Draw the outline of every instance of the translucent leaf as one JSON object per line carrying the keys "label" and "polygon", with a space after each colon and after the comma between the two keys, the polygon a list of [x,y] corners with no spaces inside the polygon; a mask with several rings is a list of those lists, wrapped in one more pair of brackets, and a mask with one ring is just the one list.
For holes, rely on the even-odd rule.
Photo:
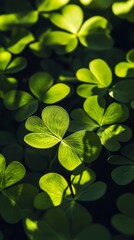
{"label": "translucent leaf", "polygon": [[27,60],[25,58],[21,57],[18,57],[14,59],[8,66],[6,70],[6,74],[7,72],[9,74],[18,72],[24,69],[25,67],[26,69],[27,64]]}
{"label": "translucent leaf", "polygon": [[98,137],[95,133],[86,131],[79,131],[70,135],[62,140],[58,151],[58,158],[62,166],[71,171],[72,170],[73,170],[83,162],[91,162],[95,160],[99,155],[101,150],[101,146],[100,141]]}
{"label": "translucent leaf", "polygon": [[102,121],[102,125],[105,125],[124,122],[129,116],[129,109],[126,107],[128,106],[126,106],[122,104],[122,105],[118,103],[114,102],[115,103],[111,103],[106,110],[103,117]]}
{"label": "translucent leaf", "polygon": [[70,87],[65,84],[61,83],[58,83],[54,85],[45,93],[44,99],[43,97],[42,101],[47,104],[52,104],[57,102],[61,100],[66,97],[69,93],[70,91]]}
{"label": "translucent leaf", "polygon": [[120,232],[127,235],[132,235],[133,237],[134,233],[134,220],[122,214],[117,214],[113,216],[111,220],[112,224],[116,230],[117,229]]}
{"label": "translucent leaf", "polygon": [[[82,45],[89,48],[89,49],[98,50],[107,49],[111,48],[113,44],[113,40],[110,35],[110,32],[112,28],[107,19],[103,17],[99,16],[93,16],[85,21],[80,30],[78,34],[78,37]],[[99,38],[99,42],[98,40]]]}
{"label": "translucent leaf", "polygon": [[130,183],[134,180],[134,165],[124,165],[126,166],[121,166],[116,168],[112,171],[111,175],[114,181],[119,185],[126,185]]}
{"label": "translucent leaf", "polygon": [[5,71],[8,65],[11,60],[12,57],[11,53],[4,51],[5,52],[0,52],[0,72],[4,71],[4,69]]}
{"label": "translucent leaf", "polygon": [[38,18],[38,11],[31,11],[29,12],[25,11],[27,12],[16,13],[2,14],[0,17],[0,30],[3,31],[12,30],[10,29],[16,26],[30,26],[35,23],[37,22]]}
{"label": "translucent leaf", "polygon": [[50,11],[58,9],[68,3],[70,0],[60,0],[54,1],[56,0],[44,0],[46,1],[42,0],[36,0],[36,4],[38,9],[38,11]]}
{"label": "translucent leaf", "polygon": [[43,109],[42,114],[42,119],[48,129],[55,135],[59,138],[62,138],[67,130],[69,125],[69,116],[65,109],[59,106],[55,106],[55,105],[53,106],[49,106]]}
{"label": "translucent leaf", "polygon": [[14,161],[10,163],[7,167],[5,171],[5,175],[3,181],[3,188],[6,188],[21,180],[24,176],[26,172],[25,168],[24,167],[20,162]]}
{"label": "translucent leaf", "polygon": [[71,192],[68,186],[68,184],[64,177],[57,173],[53,173],[51,172],[46,174],[40,178],[39,183],[41,189],[48,194],[54,206],[57,206],[61,204],[68,195],[71,195]]}
{"label": "translucent leaf", "polygon": [[50,14],[50,18],[51,22],[60,28],[64,29],[65,30],[74,34],[77,33],[83,21],[83,12],[81,8],[78,5],[72,4],[66,6],[61,9],[61,14],[57,13],[54,13]]}
{"label": "translucent leaf", "polygon": [[97,96],[92,96],[88,98],[87,98],[84,103],[84,109],[91,118],[97,122],[100,126],[102,125],[103,117],[105,109],[105,104],[106,106],[105,100],[104,98]]}
{"label": "translucent leaf", "polygon": [[29,86],[31,91],[34,95],[35,96],[39,99],[44,99],[45,94],[47,90],[51,87],[53,83],[53,79],[51,75],[45,72],[37,72],[31,76],[29,80]]}
{"label": "translucent leaf", "polygon": [[115,73],[118,77],[122,78],[127,77],[133,77],[134,75],[134,63],[128,62],[122,62],[118,63],[115,67]]}
{"label": "translucent leaf", "polygon": [[128,0],[124,2],[117,2],[113,3],[112,8],[113,13],[118,16],[127,20],[131,22],[134,22],[134,17],[133,12],[134,14],[134,9],[133,0]]}
{"label": "translucent leaf", "polygon": [[80,84],[77,88],[76,92],[77,92],[78,95],[84,98],[87,98],[93,95],[98,95],[103,97],[106,93],[107,92],[107,88],[102,88],[104,87],[94,84]]}

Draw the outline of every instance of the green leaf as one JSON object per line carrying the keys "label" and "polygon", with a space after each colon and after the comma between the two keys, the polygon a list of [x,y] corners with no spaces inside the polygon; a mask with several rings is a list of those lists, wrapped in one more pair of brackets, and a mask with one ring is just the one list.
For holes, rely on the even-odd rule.
{"label": "green leaf", "polygon": [[38,11],[50,11],[55,10],[60,8],[69,2],[71,0],[56,0],[58,1],[52,0],[44,0],[46,1],[42,0],[36,0],[36,5],[38,9]]}
{"label": "green leaf", "polygon": [[119,141],[122,142],[128,141],[131,138],[132,134],[131,129],[128,127],[124,125],[121,125],[115,124],[108,127],[104,127],[99,129],[98,132],[97,132],[101,140],[101,142],[105,147],[106,148],[111,151],[118,151],[120,149],[120,145]]}
{"label": "green leaf", "polygon": [[92,96],[88,98],[87,98],[84,103],[84,109],[89,116],[94,120],[101,126],[102,124],[103,117],[105,109],[105,104],[106,106],[105,100],[104,98],[97,96]]}
{"label": "green leaf", "polygon": [[0,52],[0,72],[1,72],[5,71],[8,65],[11,60],[12,56],[11,53],[4,51],[2,52]]}
{"label": "green leaf", "polygon": [[128,164],[132,165],[133,163],[133,161],[132,161],[127,158],[120,155],[112,155],[108,158],[108,162],[115,165],[128,165]]}
{"label": "green leaf", "polygon": [[128,51],[126,57],[127,61],[130,62],[134,63],[134,49],[132,49]]}
{"label": "green leaf", "polygon": [[115,73],[118,77],[122,78],[127,77],[132,77],[133,79],[134,73],[134,63],[128,62],[122,62],[118,63],[115,67]]}
{"label": "green leaf", "polygon": [[61,204],[66,198],[67,197],[71,195],[71,192],[68,186],[68,184],[64,177],[57,173],[51,172],[46,174],[40,178],[39,183],[40,188],[46,193],[48,194],[52,202],[53,206],[57,206]]}
{"label": "green leaf", "polygon": [[3,183],[4,177],[6,166],[6,162],[4,157],[1,153],[0,155],[0,191],[1,191],[3,187]]}
{"label": "green leaf", "polygon": [[127,103],[131,100],[134,99],[133,92],[134,84],[134,80],[132,79],[126,79],[128,80],[123,80],[118,82],[112,86],[112,87],[109,91],[109,95],[115,99],[116,100],[120,102]]}
{"label": "green leaf", "polygon": [[113,180],[119,185],[126,185],[130,183],[134,180],[134,165],[124,165],[126,166],[121,166],[114,169],[111,174]]}
{"label": "green leaf", "polygon": [[26,172],[25,168],[24,167],[21,163],[16,161],[12,161],[7,167],[5,171],[5,175],[3,181],[3,188],[6,188],[12,185],[21,180],[24,176]]}
{"label": "green leaf", "polygon": [[120,232],[127,235],[132,235],[133,237],[134,233],[134,220],[122,214],[117,214],[113,216],[111,220],[113,227],[119,231]]}
{"label": "green leaf", "polygon": [[101,146],[100,141],[98,137],[95,133],[86,131],[80,131],[76,132],[63,139],[60,144],[58,152],[58,157],[60,164],[70,171],[73,170],[83,162],[91,162],[95,160],[99,155],[101,150]]}
{"label": "green leaf", "polygon": [[133,206],[134,198],[134,194],[132,193],[126,193],[122,195],[117,199],[117,206],[118,208],[121,212],[122,213],[128,216],[133,219],[134,219],[134,211]]}
{"label": "green leaf", "polygon": [[55,208],[52,209],[48,210],[45,215],[43,221],[39,221],[38,224],[39,230],[44,233],[43,234],[46,238],[47,239],[53,239],[57,240],[62,239],[66,240],[70,239],[70,232],[69,225],[69,221],[65,213],[59,209]]}
{"label": "green leaf", "polygon": [[37,195],[34,200],[34,207],[40,210],[43,210],[48,209],[54,207],[54,204],[49,195],[47,192],[41,192],[38,194]]}
{"label": "green leaf", "polygon": [[45,36],[44,41],[46,47],[51,47],[55,52],[59,54],[63,54],[71,52],[76,48],[78,44],[78,40],[76,36],[70,33],[65,32],[61,31],[53,31],[49,33]]}
{"label": "green leaf", "polygon": [[22,108],[19,108],[15,114],[15,119],[18,121],[22,121],[26,120],[26,119],[37,111],[38,107],[38,101],[35,99],[32,100],[34,101],[31,101],[23,106]]}
{"label": "green leaf", "polygon": [[54,85],[45,93],[44,99],[43,97],[42,101],[47,104],[52,104],[57,102],[61,100],[66,97],[69,93],[70,91],[70,87],[65,84],[61,83],[58,83]]}
{"label": "green leaf", "polygon": [[131,143],[127,145],[121,150],[121,152],[125,157],[127,157],[133,164],[134,160],[134,143]]}
{"label": "green leaf", "polygon": [[23,11],[25,12],[17,13],[1,14],[0,19],[0,30],[3,31],[11,30],[11,28],[18,26],[30,26],[35,23],[37,22],[38,18],[38,11]]}
{"label": "green leaf", "polygon": [[57,13],[54,13],[50,14],[50,21],[58,27],[63,29],[74,34],[76,34],[78,31],[83,21],[83,12],[81,8],[78,5],[72,4],[66,6],[61,9],[61,14]]}
{"label": "green leaf", "polygon": [[42,114],[42,119],[48,129],[55,135],[59,138],[62,138],[66,132],[69,125],[69,116],[65,109],[59,106],[53,105],[55,106],[49,106],[43,109]]}
{"label": "green leaf", "polygon": [[14,54],[18,54],[21,53],[30,42],[34,41],[34,37],[32,33],[26,29],[22,27],[22,29],[21,27],[18,32],[18,29],[19,28],[14,28],[12,32],[12,34],[10,38],[7,42],[7,48],[10,52]]}
{"label": "green leaf", "polygon": [[[85,21],[80,30],[78,33],[78,36],[79,40],[83,46],[90,48],[88,49],[97,50],[108,49],[112,47],[113,43],[113,40],[110,35],[110,32],[112,28],[111,25],[106,18],[99,16],[93,16]],[[98,40],[99,38],[99,42]]]}
{"label": "green leaf", "polygon": [[100,239],[107,240],[111,240],[111,238],[110,233],[106,227],[100,224],[94,224],[90,225],[90,226],[86,228],[76,236],[73,240],[80,240],[84,239],[85,240],[89,240],[89,235],[91,239],[94,240],[98,240],[98,235]]}
{"label": "green leaf", "polygon": [[102,125],[105,125],[124,122],[129,116],[129,109],[125,105],[114,102],[115,103],[111,103],[106,110],[103,117],[102,121]]}
{"label": "green leaf", "polygon": [[26,68],[27,64],[27,60],[25,58],[21,57],[18,57],[14,59],[8,66],[5,72],[8,74],[15,73],[20,71]]}
{"label": "green leaf", "polygon": [[45,96],[46,91],[51,87],[53,83],[53,79],[51,75],[45,72],[37,72],[31,76],[29,80],[29,87],[31,91],[38,99],[43,100]]}
{"label": "green leaf", "polygon": [[7,77],[6,75],[2,75],[0,78],[0,87],[1,85],[0,90],[0,98],[1,98],[3,99],[5,94],[9,91],[14,90],[17,88],[18,84],[17,80],[15,78],[11,77]]}
{"label": "green leaf", "polygon": [[134,22],[134,17],[133,12],[134,14],[134,9],[133,0],[126,0],[128,1],[123,2],[125,1],[117,2],[113,3],[112,8],[113,13],[117,16],[121,18],[125,19],[131,22]]}
{"label": "green leaf", "polygon": [[[71,117],[72,119],[69,126],[69,131],[73,132],[81,130],[86,130],[84,129],[91,131],[92,131],[99,127],[99,125],[90,118],[89,117],[83,110],[84,109],[77,108],[79,109],[74,109],[71,113]],[[78,120],[79,118],[79,122]]]}
{"label": "green leaf", "polygon": [[[83,68],[79,69],[76,73],[78,80],[88,83],[95,84],[93,85],[101,86],[103,88],[107,87],[111,84],[112,80],[112,74],[111,70],[105,61],[101,59],[94,59],[96,60],[92,60],[89,64],[89,69]],[[102,70],[103,68],[103,72]]]}

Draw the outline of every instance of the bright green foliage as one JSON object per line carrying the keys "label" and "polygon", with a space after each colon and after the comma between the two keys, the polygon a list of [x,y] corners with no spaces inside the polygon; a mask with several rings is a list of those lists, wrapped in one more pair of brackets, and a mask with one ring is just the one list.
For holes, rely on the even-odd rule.
{"label": "bright green foliage", "polygon": [[[131,136],[131,131],[127,126],[118,124],[123,122],[128,118],[129,114],[128,108],[125,105],[114,102],[109,105],[107,109],[106,107],[106,103],[104,98],[97,96],[91,96],[85,100],[83,107],[85,111],[85,112],[81,109],[76,109],[72,111],[71,115],[73,119],[69,128],[71,131],[86,130],[92,131],[93,130],[98,129],[97,133],[100,138],[101,142],[105,147],[111,151],[115,151],[119,149],[120,147],[119,141],[120,143],[120,141],[124,142],[129,140]],[[80,114],[81,117],[78,121],[78,116]]]}
{"label": "bright green foliage", "polygon": [[[61,9],[61,13],[50,13],[49,17],[51,22],[58,27],[66,31],[52,31],[45,36],[44,40],[45,44],[52,47],[58,54],[62,54],[71,52],[77,47],[78,43],[78,38],[82,45],[91,49],[106,49],[112,47],[113,43],[113,41],[110,35],[111,27],[111,26],[105,18],[100,16],[90,17],[92,18],[88,19],[83,23],[83,19],[84,17],[82,9],[78,6],[74,4],[71,4],[66,6]],[[95,43],[98,37],[99,37],[99,42]]]}
{"label": "bright green foliage", "polygon": [[85,68],[83,68],[79,69],[76,73],[76,76],[78,80],[84,82],[84,84],[79,85],[77,89],[77,92],[79,96],[86,98],[92,95],[97,95],[95,94],[101,95],[103,96],[107,91],[107,89],[111,83],[112,81],[112,74],[111,70],[107,64],[106,62],[101,59],[95,59],[89,63],[89,69]]}
{"label": "bright green foliage", "polygon": [[83,162],[90,162],[95,160],[99,156],[101,149],[101,145],[98,136],[94,133],[86,131],[80,131],[72,134],[65,138],[63,138],[68,128],[69,124],[69,117],[66,111],[62,108],[58,106],[47,106],[42,112],[42,121],[39,117],[33,116],[26,120],[26,125],[27,130],[31,131],[33,133],[29,133],[24,137],[25,142],[33,147],[43,149],[52,147],[58,143],[60,144],[58,151],[58,158],[60,163],[68,170],[72,170],[78,166]]}
{"label": "bright green foliage", "polygon": [[59,174],[54,172],[48,173],[42,176],[40,179],[39,183],[40,187],[44,192],[39,193],[36,197],[34,202],[35,206],[39,209],[46,209],[54,206],[58,206],[62,204],[61,203],[69,201],[68,205],[69,204],[71,200],[80,201],[92,201],[101,198],[104,194],[106,190],[106,184],[103,182],[97,181],[99,182],[92,183],[95,179],[95,175],[93,171],[91,169],[79,166],[81,167],[79,167],[73,171],[70,177],[70,183],[69,185],[63,176]]}
{"label": "bright green foliage", "polygon": [[118,231],[123,233],[127,235],[134,235],[134,210],[133,206],[134,198],[134,194],[130,193],[125,193],[117,199],[117,206],[121,213],[114,215],[111,220],[112,222],[112,224]]}
{"label": "bright green foliage", "polygon": [[91,8],[96,9],[105,9],[109,8],[111,4],[113,1],[114,0],[79,0],[81,4],[86,5],[84,6],[88,6],[86,7],[93,9]]}
{"label": "bright green foliage", "polygon": [[113,13],[119,17],[127,20],[131,22],[134,22],[134,4],[133,0],[128,0],[126,1],[121,1],[113,3],[112,7]]}
{"label": "bright green foliage", "polygon": [[52,0],[36,0],[36,4],[39,12],[40,10],[41,12],[43,11],[47,12],[45,11],[50,11],[58,9],[67,4],[70,0],[56,0],[58,1]]}
{"label": "bright green foliage", "polygon": [[6,168],[6,162],[4,157],[1,153],[0,158],[0,167],[1,165],[0,170],[0,189],[1,191],[6,188],[12,185],[21,180],[24,176],[26,171],[25,170],[24,166],[20,163],[16,161],[11,162]]}
{"label": "bright green foliage", "polygon": [[134,180],[134,143],[132,143],[127,145],[121,150],[121,154],[123,155],[112,155],[108,158],[108,162],[115,165],[122,165],[118,167],[117,167],[113,170],[111,175],[113,179],[116,183],[120,185],[124,185],[128,184]]}

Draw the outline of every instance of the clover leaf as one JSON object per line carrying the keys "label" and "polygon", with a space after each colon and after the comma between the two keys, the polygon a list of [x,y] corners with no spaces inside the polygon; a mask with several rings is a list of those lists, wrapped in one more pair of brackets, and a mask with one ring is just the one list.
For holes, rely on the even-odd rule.
{"label": "clover leaf", "polygon": [[33,96],[28,93],[24,91],[16,90],[12,90],[8,92],[4,95],[3,101],[4,99],[4,106],[8,109],[14,111],[16,111],[15,115],[15,119],[18,121],[22,121],[26,119],[30,116],[37,110],[38,106],[38,102]]}
{"label": "clover leaf", "polygon": [[126,0],[128,1],[114,2],[112,6],[112,10],[115,15],[119,17],[127,20],[131,22],[134,22],[134,9],[133,0]]}
{"label": "clover leaf", "polygon": [[3,31],[11,30],[13,28],[17,26],[23,26],[21,27],[30,26],[37,22],[38,18],[38,11],[23,11],[21,12],[13,13],[1,14],[0,19],[0,30]]}
{"label": "clover leaf", "polygon": [[112,155],[108,158],[108,162],[115,165],[122,165],[118,167],[117,167],[112,171],[111,175],[113,180],[119,185],[125,185],[131,183],[134,179],[134,143],[130,143],[122,149],[121,150],[121,155]]}
{"label": "clover leaf", "polygon": [[97,95],[97,94],[102,96],[106,93],[108,88],[112,81],[112,74],[111,70],[105,61],[101,59],[96,59],[89,62],[89,69],[86,68],[82,68],[78,70],[77,69],[76,76],[79,81],[85,82],[77,87],[77,94],[82,97],[86,98],[92,95]]}
{"label": "clover leaf", "polygon": [[40,12],[44,11],[46,12],[47,11],[52,11],[58,9],[67,4],[70,0],[56,0],[58,1],[52,0],[44,0],[46,1],[42,0],[36,0],[36,5],[38,9],[38,11],[42,11]]}
{"label": "clover leaf", "polygon": [[[70,124],[69,129],[70,131],[87,130],[92,131],[97,129],[97,133],[100,138],[101,142],[105,147],[111,151],[115,151],[119,149],[120,147],[119,141],[124,142],[131,138],[131,129],[128,127],[124,125],[118,124],[123,122],[127,119],[129,115],[129,111],[127,107],[127,106],[115,102],[111,103],[106,109],[106,102],[104,98],[97,96],[91,96],[86,99],[83,105],[84,110],[82,109],[76,109],[72,111],[71,116],[73,119]],[[78,119],[79,113],[81,117]]]}
{"label": "clover leaf", "polygon": [[70,177],[70,185],[63,176],[59,174],[54,172],[48,173],[44,175],[40,178],[39,183],[40,187],[44,192],[39,193],[36,197],[34,203],[36,208],[41,209],[46,209],[54,206],[58,206],[65,202],[72,200],[77,201],[91,201],[96,200],[102,197],[104,194],[106,190],[106,184],[103,182],[97,182],[93,183],[95,179],[95,175],[93,171],[90,169],[83,166],[81,168],[81,166],[79,167],[73,171]]}
{"label": "clover leaf", "polygon": [[30,77],[29,82],[29,87],[31,91],[34,95],[38,99],[43,102],[49,104],[51,104],[59,101],[64,98],[69,94],[70,90],[69,86],[66,86],[68,85],[62,83],[58,83],[53,85],[54,81],[51,75],[45,72],[37,72]]}
{"label": "clover leaf", "polygon": [[[54,49],[58,54],[62,54],[71,52],[76,48],[78,44],[78,39],[82,45],[91,49],[105,49],[109,48],[113,45],[113,41],[109,34],[111,30],[111,26],[105,18],[100,16],[91,17],[91,18],[87,20],[83,23],[83,19],[84,17],[82,9],[78,6],[74,4],[69,4],[69,5],[62,7],[60,13],[50,13],[49,16],[50,21],[54,24],[54,25],[66,31],[51,31],[46,35],[44,39],[44,43],[48,46],[54,48]],[[99,45],[97,39],[99,36]]]}
{"label": "clover leaf", "polygon": [[12,161],[6,168],[6,161],[3,155],[1,153],[0,155],[0,167],[1,165],[0,170],[0,189],[1,191],[6,188],[14,184],[19,181],[23,178],[25,174],[25,170],[24,166],[20,163],[16,161]]}
{"label": "clover leaf", "polygon": [[33,200],[38,192],[36,188],[31,184],[23,183],[25,184],[21,184],[14,186],[13,186],[3,191],[0,196],[0,214],[1,216],[7,223],[14,224],[18,222],[23,218],[24,218],[27,213],[27,209],[30,212],[32,210],[33,206]]}
{"label": "clover leaf", "polygon": [[83,3],[83,5],[88,7],[90,9],[102,9],[100,10],[105,9],[106,9],[110,7],[110,6],[113,1],[111,0],[100,0],[102,1],[94,0],[95,1],[89,0],[79,0],[82,5]]}
{"label": "clover leaf", "polygon": [[26,126],[27,130],[31,131],[33,133],[28,133],[24,138],[25,142],[33,147],[41,149],[50,148],[59,143],[58,156],[59,161],[67,170],[72,170],[78,166],[83,162],[90,162],[95,160],[99,155],[101,150],[101,146],[99,138],[95,133],[86,131],[81,131],[74,133],[70,135],[65,138],[63,138],[68,128],[69,124],[69,116],[67,112],[61,107],[57,106],[47,106],[42,112],[42,121],[39,117],[33,116],[27,119],[25,127]]}
{"label": "clover leaf", "polygon": [[117,206],[121,213],[116,214],[112,217],[111,222],[115,229],[116,229],[120,232],[124,234],[133,236],[134,234],[134,208],[133,210],[134,194],[132,193],[126,193],[122,195],[117,199]]}

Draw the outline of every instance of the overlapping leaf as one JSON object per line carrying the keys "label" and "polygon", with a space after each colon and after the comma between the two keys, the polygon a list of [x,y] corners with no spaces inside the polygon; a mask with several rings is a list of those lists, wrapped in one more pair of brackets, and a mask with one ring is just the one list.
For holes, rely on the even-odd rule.
{"label": "overlapping leaf", "polygon": [[76,72],[76,76],[78,80],[84,82],[84,84],[79,85],[77,88],[77,93],[82,97],[86,98],[92,95],[103,95],[107,92],[107,88],[108,88],[112,81],[112,74],[111,70],[105,61],[101,59],[94,59],[96,60],[92,60],[89,64],[89,69],[85,68],[82,68],[80,69]]}
{"label": "overlapping leaf", "polygon": [[134,143],[130,143],[121,150],[121,154],[123,155],[112,155],[108,158],[108,162],[115,165],[120,165],[120,166],[115,168],[112,172],[111,175],[113,180],[119,185],[125,185],[131,183],[134,179]]}
{"label": "overlapping leaf", "polygon": [[33,133],[27,133],[24,139],[26,143],[36,148],[44,149],[49,148],[60,142],[60,145],[58,151],[58,157],[59,161],[63,166],[69,170],[72,170],[84,162],[90,162],[95,160],[99,155],[101,150],[101,146],[99,138],[96,134],[91,132],[85,131],[80,131],[72,134],[65,138],[63,138],[68,128],[69,124],[69,116],[67,112],[62,108],[58,106],[47,106],[42,112],[42,120],[35,116],[29,118],[26,122],[26,128]]}
{"label": "overlapping leaf", "polygon": [[[119,124],[123,122],[127,119],[129,115],[129,111],[127,107],[125,105],[114,102],[112,103],[106,108],[106,103],[104,98],[97,96],[91,96],[86,99],[83,106],[85,111],[85,112],[81,109],[76,109],[72,111],[71,115],[73,119],[70,125],[69,129],[72,131],[85,130],[83,129],[92,131],[93,130],[98,129],[97,133],[101,139],[101,143],[108,149],[112,151],[117,151],[120,147],[120,146],[119,142],[126,141],[131,138],[131,129],[127,126]],[[79,113],[81,117],[80,117],[79,121],[78,119]],[[89,116],[89,120],[88,122],[88,118]]]}

